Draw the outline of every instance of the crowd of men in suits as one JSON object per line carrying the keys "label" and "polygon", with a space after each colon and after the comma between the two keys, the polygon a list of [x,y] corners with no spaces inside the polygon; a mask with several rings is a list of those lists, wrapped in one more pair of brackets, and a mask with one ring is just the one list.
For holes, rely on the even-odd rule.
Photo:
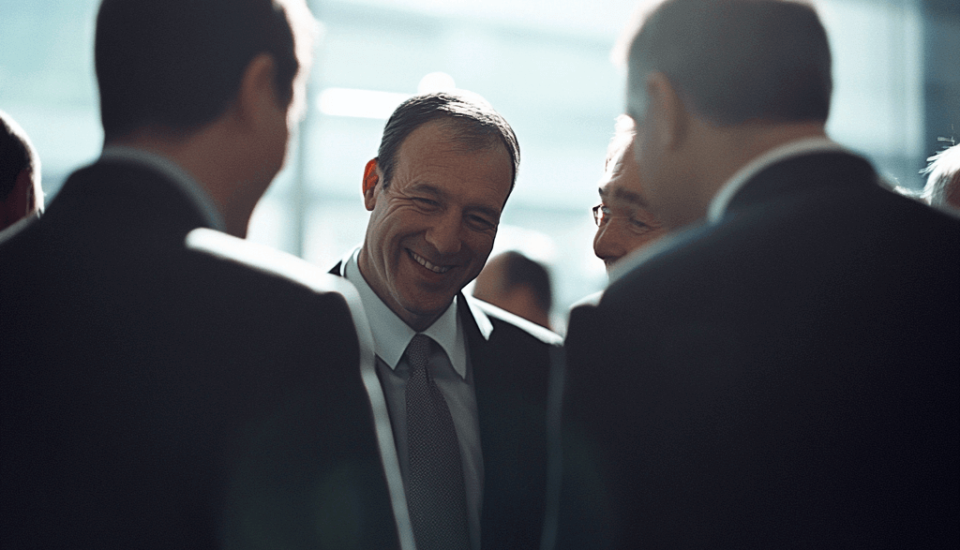
{"label": "crowd of men in suits", "polygon": [[[650,4],[628,31],[626,103],[601,182],[594,249],[610,270],[610,287],[571,312],[567,338],[462,292],[486,264],[521,160],[512,127],[481,97],[465,91],[422,94],[401,103],[386,124],[379,150],[362,171],[361,194],[370,217],[364,241],[330,271],[243,240],[254,207],[284,162],[289,136],[301,113],[314,25],[304,0],[103,0],[97,17],[95,59],[105,141],[100,159],[74,173],[40,217],[39,165],[27,140],[3,198],[4,219],[27,216],[0,234],[0,535],[4,548],[454,549],[599,548],[935,547],[956,543],[960,532],[960,218],[885,189],[869,162],[831,141],[824,132],[833,88],[826,32],[811,6],[789,0],[667,0]],[[931,170],[932,197],[955,197],[956,147]]]}

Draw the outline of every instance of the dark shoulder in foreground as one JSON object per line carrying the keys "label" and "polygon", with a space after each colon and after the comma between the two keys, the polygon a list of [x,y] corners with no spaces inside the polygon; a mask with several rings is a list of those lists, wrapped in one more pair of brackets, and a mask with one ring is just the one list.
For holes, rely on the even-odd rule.
{"label": "dark shoulder in foreground", "polygon": [[284,279],[317,293],[351,294],[354,290],[344,278],[331,275],[326,271],[295,256],[282,251],[234,237],[218,231],[199,227],[188,234],[185,241],[187,249],[200,254],[242,266],[264,274]]}

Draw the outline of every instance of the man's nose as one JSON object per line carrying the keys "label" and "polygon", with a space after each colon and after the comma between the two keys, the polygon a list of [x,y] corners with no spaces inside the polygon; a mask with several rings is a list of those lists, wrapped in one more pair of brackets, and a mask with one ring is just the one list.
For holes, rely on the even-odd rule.
{"label": "man's nose", "polygon": [[623,255],[623,249],[621,241],[618,237],[618,231],[612,223],[606,221],[599,226],[593,243],[595,255],[599,258],[605,260],[614,260]]}
{"label": "man's nose", "polygon": [[461,233],[462,227],[460,214],[452,212],[446,212],[441,216],[437,217],[432,225],[426,232],[426,241],[433,246],[440,255],[449,255],[459,253],[462,244]]}

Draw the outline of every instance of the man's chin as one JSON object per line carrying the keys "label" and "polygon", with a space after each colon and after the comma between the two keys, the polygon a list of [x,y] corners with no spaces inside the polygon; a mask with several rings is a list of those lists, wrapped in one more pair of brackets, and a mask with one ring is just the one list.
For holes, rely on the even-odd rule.
{"label": "man's chin", "polygon": [[407,301],[403,306],[405,311],[410,315],[423,319],[436,318],[443,314],[453,301],[453,296],[445,301],[442,300],[432,301],[430,307],[425,307],[423,301]]}

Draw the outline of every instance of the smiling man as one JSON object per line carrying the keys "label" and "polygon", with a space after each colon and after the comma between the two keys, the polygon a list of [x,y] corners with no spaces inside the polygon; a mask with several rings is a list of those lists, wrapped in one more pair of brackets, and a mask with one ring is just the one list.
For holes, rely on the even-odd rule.
{"label": "smiling man", "polygon": [[364,244],[332,270],[357,286],[374,332],[378,374],[386,394],[405,483],[408,504],[419,549],[484,548],[530,548],[538,546],[544,511],[546,448],[545,417],[551,348],[561,345],[558,335],[461,293],[461,289],[480,273],[494,244],[501,213],[515,181],[520,156],[516,136],[507,122],[483,99],[469,92],[422,94],[402,103],[387,122],[377,157],[367,163],[362,182],[364,205],[371,213]]}
{"label": "smiling man", "polygon": [[629,116],[622,115],[617,119],[615,135],[609,146],[602,179],[598,190],[601,203],[593,208],[594,218],[598,228],[593,245],[596,256],[604,261],[608,272],[615,263],[632,252],[661,238],[667,232],[659,220],[650,210],[644,199],[639,170],[634,154],[635,124]]}

